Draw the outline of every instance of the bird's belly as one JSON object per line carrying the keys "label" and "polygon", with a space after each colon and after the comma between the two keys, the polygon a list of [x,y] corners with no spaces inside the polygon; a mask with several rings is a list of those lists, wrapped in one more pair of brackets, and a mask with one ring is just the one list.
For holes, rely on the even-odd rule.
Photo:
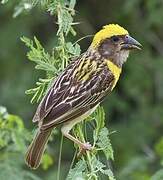
{"label": "bird's belly", "polygon": [[81,121],[85,119],[94,112],[97,107],[99,104],[97,104],[97,105],[88,111],[84,113],[84,114],[77,118],[72,121],[77,122],[75,124],[80,122]]}
{"label": "bird's belly", "polygon": [[99,104],[97,104],[97,105],[88,111],[86,112],[82,115],[76,118],[75,119],[65,123],[64,124],[62,128],[63,131],[68,132],[71,130],[74,125],[80,122],[85,119],[94,112],[97,107]]}

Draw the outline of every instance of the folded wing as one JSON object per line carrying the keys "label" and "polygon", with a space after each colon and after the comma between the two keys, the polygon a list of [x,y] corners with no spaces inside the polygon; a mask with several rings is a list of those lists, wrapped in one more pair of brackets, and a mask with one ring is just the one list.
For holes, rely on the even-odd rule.
{"label": "folded wing", "polygon": [[104,97],[109,93],[114,82],[114,77],[107,67],[103,67],[100,71],[92,73],[87,80],[78,80],[74,74],[74,71],[78,65],[72,63],[55,81],[42,101],[39,106],[34,117],[33,121],[38,121],[41,125],[41,129],[45,130],[52,127],[78,117],[92,108],[100,102],[101,102]]}

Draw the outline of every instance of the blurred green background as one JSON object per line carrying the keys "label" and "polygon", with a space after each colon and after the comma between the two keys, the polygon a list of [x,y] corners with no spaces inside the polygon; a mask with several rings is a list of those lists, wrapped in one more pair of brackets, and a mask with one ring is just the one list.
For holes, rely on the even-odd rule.
{"label": "blurred green background", "polygon": [[[111,23],[117,23],[128,29],[131,35],[143,45],[143,51],[133,51],[123,69],[123,73],[117,86],[111,96],[107,97],[103,104],[106,112],[106,123],[110,130],[117,131],[111,135],[111,139],[114,151],[115,160],[113,163],[113,171],[118,180],[148,180],[153,176],[156,180],[163,179],[163,111],[163,0],[108,0],[77,0],[75,21],[82,22],[76,26],[77,36],[72,38],[72,42],[84,36],[93,34],[99,30],[103,25]],[[27,60],[26,54],[27,50],[24,45],[20,40],[20,36],[26,36],[32,39],[34,35],[41,41],[45,48],[49,51],[55,46],[57,25],[55,24],[56,20],[40,8],[35,8],[28,13],[21,15],[16,18],[12,18],[13,10],[13,3],[9,3],[0,7],[0,100],[0,104],[6,107],[10,113],[20,116],[24,121],[26,127],[32,131],[33,127],[31,120],[37,105],[30,105],[30,98],[24,94],[25,90],[35,86],[35,82],[40,76],[44,77],[43,73],[34,71],[34,64]],[[60,139],[59,137],[53,145],[54,164],[46,171],[41,168],[34,173],[46,180],[54,179],[56,171]],[[64,146],[61,171],[64,179],[64,174],[66,174],[73,155],[73,144],[68,140],[64,140]],[[79,42],[83,51],[87,49],[92,39],[93,38],[87,38]]]}

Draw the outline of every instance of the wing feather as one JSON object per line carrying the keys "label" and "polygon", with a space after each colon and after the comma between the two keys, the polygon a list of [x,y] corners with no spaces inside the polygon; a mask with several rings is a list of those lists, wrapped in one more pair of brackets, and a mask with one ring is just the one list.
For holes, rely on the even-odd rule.
{"label": "wing feather", "polygon": [[34,121],[41,121],[41,129],[45,129],[44,130],[59,124],[73,119],[81,115],[99,103],[108,93],[112,89],[110,88],[115,81],[113,74],[109,71],[107,67],[101,68],[100,72],[95,72],[89,79],[84,81],[80,80],[80,81],[73,75],[75,69],[81,64],[80,63],[72,63],[54,82],[52,86],[46,95],[43,99],[38,108],[34,117]]}

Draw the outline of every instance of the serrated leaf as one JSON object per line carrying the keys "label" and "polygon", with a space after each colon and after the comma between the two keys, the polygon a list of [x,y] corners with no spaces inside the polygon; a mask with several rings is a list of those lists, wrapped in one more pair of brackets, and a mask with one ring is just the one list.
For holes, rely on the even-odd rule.
{"label": "serrated leaf", "polygon": [[79,44],[75,44],[74,46],[71,42],[67,42],[69,43],[66,43],[66,47],[68,51],[68,52],[74,56],[79,56],[81,51],[80,48]]}
{"label": "serrated leaf", "polygon": [[94,157],[92,161],[92,165],[96,171],[100,171],[107,166],[105,165],[101,162],[95,157]]}
{"label": "serrated leaf", "polygon": [[110,169],[106,169],[106,165],[104,164],[95,157],[94,156],[92,163],[92,165],[94,169],[95,170],[93,171],[100,172],[105,175],[109,177],[109,180],[115,180],[113,173]]}
{"label": "serrated leaf", "polygon": [[80,45],[79,44],[75,44],[74,50],[74,54],[75,56],[79,56],[81,52]]}
{"label": "serrated leaf", "polygon": [[109,132],[107,128],[105,127],[101,129],[99,134],[98,139],[97,145],[101,148],[105,155],[107,159],[111,158],[112,160],[114,159],[113,155],[113,151],[111,143],[109,137]]}
{"label": "serrated leaf", "polygon": [[101,173],[108,176],[109,178],[109,180],[116,180],[113,173],[110,169],[104,169],[106,170],[102,170]]}
{"label": "serrated leaf", "polygon": [[22,42],[24,42],[26,46],[31,48],[33,45],[33,41],[28,38],[24,36],[20,38]]}
{"label": "serrated leaf", "polygon": [[36,37],[35,35],[34,37],[34,41],[38,50],[43,50],[43,48],[41,44]]}
{"label": "serrated leaf", "polygon": [[41,79],[41,77],[37,83],[36,81],[36,84],[38,87],[31,89],[25,91],[25,93],[30,95],[31,93],[33,96],[31,100],[31,103],[38,102],[39,102],[42,97],[46,91],[49,86],[49,84],[51,84],[53,78],[47,79]]}
{"label": "serrated leaf", "polygon": [[39,88],[39,87],[31,89],[25,91],[25,94],[32,94],[37,92]]}
{"label": "serrated leaf", "polygon": [[83,160],[79,160],[81,161],[78,161],[74,168],[70,170],[66,179],[67,180],[85,180],[83,173],[85,171],[86,167],[86,162]]}
{"label": "serrated leaf", "polygon": [[92,117],[95,119],[96,125],[96,127],[93,133],[94,142],[96,142],[98,138],[100,130],[104,127],[105,123],[105,115],[103,107],[99,106],[95,109],[97,110],[93,113]]}
{"label": "serrated leaf", "polygon": [[32,104],[35,102],[39,101],[37,97],[38,97],[40,88],[38,88],[38,92],[37,90],[31,99],[30,103],[31,101],[31,105]]}

